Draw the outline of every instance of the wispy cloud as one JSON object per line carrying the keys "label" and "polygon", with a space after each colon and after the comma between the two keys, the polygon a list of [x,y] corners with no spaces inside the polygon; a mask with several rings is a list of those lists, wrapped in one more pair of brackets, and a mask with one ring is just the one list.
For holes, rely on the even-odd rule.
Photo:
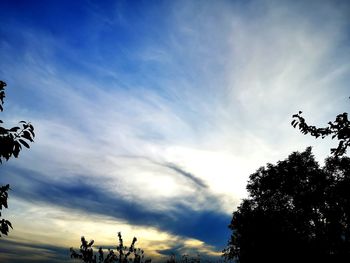
{"label": "wispy cloud", "polygon": [[205,242],[202,246],[224,243],[227,238],[225,230],[233,209],[246,194],[245,185],[249,175],[266,162],[275,162],[295,150],[301,150],[312,144],[317,157],[321,159],[328,154],[331,142],[320,143],[300,134],[290,126],[291,115],[301,109],[315,125],[322,125],[347,108],[349,70],[348,20],[349,6],[345,1],[314,1],[295,3],[284,1],[200,2],[178,1],[174,3],[137,7],[130,13],[127,4],[112,4],[108,10],[96,3],[84,6],[81,11],[85,17],[71,27],[52,24],[46,27],[31,24],[27,25],[21,20],[2,20],[6,26],[0,29],[0,72],[9,84],[3,119],[11,125],[22,119],[32,120],[36,130],[36,141],[28,152],[22,152],[18,160],[12,160],[2,168],[7,175],[3,180],[12,182],[16,198],[53,204],[126,221],[135,225],[153,226],[165,232]]}

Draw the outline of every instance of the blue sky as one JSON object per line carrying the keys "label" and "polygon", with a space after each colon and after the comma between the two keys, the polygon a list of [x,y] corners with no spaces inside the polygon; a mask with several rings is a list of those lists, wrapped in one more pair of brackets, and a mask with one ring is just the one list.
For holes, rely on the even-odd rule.
{"label": "blue sky", "polygon": [[310,123],[323,126],[336,115],[349,109],[350,33],[350,5],[344,1],[259,1],[1,1],[0,34],[0,78],[7,82],[6,99],[1,119],[10,127],[22,120],[32,121],[36,131],[35,141],[30,150],[22,151],[19,159],[12,159],[1,167],[0,183],[10,183],[13,189],[5,215],[15,226],[9,237],[2,239],[1,261],[8,262],[18,250],[31,250],[31,254],[16,256],[19,262],[32,259],[36,262],[61,262],[69,259],[64,249],[73,246],[78,247],[81,234],[94,239],[98,245],[114,245],[119,230],[129,242],[134,235],[150,257],[158,258],[170,251],[218,256],[231,235],[227,228],[232,212],[246,194],[245,186],[249,175],[261,166],[287,157],[290,152],[304,149],[311,144],[318,160],[322,162],[336,142],[315,140],[300,134],[290,126],[291,115],[301,110]]}

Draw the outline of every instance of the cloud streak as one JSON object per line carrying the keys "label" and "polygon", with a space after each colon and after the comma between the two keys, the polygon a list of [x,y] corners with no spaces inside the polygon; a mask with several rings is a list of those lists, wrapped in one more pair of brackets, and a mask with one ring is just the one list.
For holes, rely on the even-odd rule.
{"label": "cloud streak", "polygon": [[182,175],[187,178],[192,182],[196,184],[198,186],[202,188],[206,188],[208,187],[201,179],[186,171],[182,169],[176,165],[171,163],[164,164],[165,167],[167,167],[172,170]]}

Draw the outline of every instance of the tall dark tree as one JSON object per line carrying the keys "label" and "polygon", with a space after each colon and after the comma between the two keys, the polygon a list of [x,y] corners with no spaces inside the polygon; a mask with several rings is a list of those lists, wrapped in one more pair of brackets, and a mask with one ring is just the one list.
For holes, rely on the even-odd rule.
{"label": "tall dark tree", "polygon": [[[35,137],[34,128],[31,123],[28,123],[24,121],[20,121],[18,126],[13,127],[8,129],[2,126],[4,121],[0,120],[0,164],[12,157],[17,158],[23,146],[29,149],[29,142],[33,142],[33,138]],[[2,215],[1,212],[3,208],[8,208],[7,202],[8,196],[8,192],[10,188],[9,184],[4,186],[0,186],[0,233],[6,235],[8,234],[10,228],[12,228],[10,221],[1,218]],[[5,91],[6,83],[0,80],[0,111],[3,112],[3,107],[5,95]]]}
{"label": "tall dark tree", "polygon": [[251,176],[247,186],[249,197],[243,201],[234,213],[229,229],[233,230],[227,248],[223,251],[225,257],[230,260],[235,259],[242,263],[251,262],[350,262],[350,157],[331,157],[325,160],[325,167],[320,167],[314,158],[309,147],[302,153],[294,152],[285,161],[279,161],[276,165],[270,164],[260,168]]}

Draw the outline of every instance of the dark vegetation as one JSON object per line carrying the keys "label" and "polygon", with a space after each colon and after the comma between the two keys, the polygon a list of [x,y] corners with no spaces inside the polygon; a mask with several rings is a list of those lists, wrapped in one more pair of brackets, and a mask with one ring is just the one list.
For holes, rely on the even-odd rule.
{"label": "dark vegetation", "polygon": [[350,144],[350,124],[346,113],[339,114],[334,122],[328,122],[329,127],[319,128],[307,124],[300,112],[293,116],[292,126],[299,129],[303,134],[309,134],[315,138],[331,136],[339,141],[338,147],[331,149],[332,156],[327,158],[323,167],[316,162],[309,147],[302,153],[294,152],[285,161],[279,161],[276,165],[270,164],[260,168],[251,175],[247,187],[249,197],[243,201],[234,213],[229,228],[233,231],[227,246],[223,252],[226,260],[236,260],[241,263],[256,262],[349,262],[350,258],[350,158],[342,157]]}
{"label": "dark vegetation", "polygon": [[116,247],[116,253],[111,249],[107,249],[107,253],[104,252],[102,247],[99,247],[97,252],[98,256],[98,260],[93,248],[94,240],[92,240],[89,242],[86,241],[85,237],[81,237],[81,244],[80,249],[81,250],[77,251],[70,247],[71,258],[78,259],[82,260],[83,262],[90,263],[111,263],[115,262],[124,263],[130,262],[135,263],[149,263],[152,261],[149,259],[145,260],[144,253],[142,249],[134,247],[136,242],[138,238],[134,237],[130,246],[124,246],[123,240],[120,231],[118,234],[118,241],[120,243]]}
{"label": "dark vegetation", "polygon": [[320,167],[312,155],[311,148],[307,148],[303,153],[294,152],[286,160],[280,161],[275,165],[269,164],[265,167],[259,168],[255,173],[251,175],[247,187],[249,198],[244,200],[234,213],[230,228],[233,232],[228,247],[224,252],[227,259],[237,258],[241,262],[257,262],[264,256],[271,262],[336,262],[341,258],[350,258],[350,158],[346,157],[341,158],[333,157],[327,158],[324,167]]}
{"label": "dark vegetation", "polygon": [[[79,260],[86,263],[112,263],[116,262],[121,263],[151,263],[152,261],[150,258],[146,259],[145,254],[143,249],[137,248],[136,249],[135,244],[138,238],[134,237],[130,246],[124,246],[123,240],[120,231],[118,234],[118,244],[115,248],[115,250],[108,248],[107,251],[103,251],[103,247],[99,247],[98,250],[93,248],[94,240],[87,241],[84,236],[81,237],[81,241],[80,250],[75,250],[74,248],[70,248],[71,258]],[[191,256],[187,254],[181,255],[178,260],[173,252],[169,257],[166,263],[198,263],[202,261],[199,254],[195,256]]]}
{"label": "dark vegetation", "polygon": [[335,121],[331,122],[332,121],[328,122],[328,126],[323,128],[318,128],[312,125],[308,125],[305,121],[305,119],[301,116],[302,112],[300,110],[298,114],[293,115],[294,120],[291,123],[294,128],[298,127],[301,133],[305,134],[309,134],[317,139],[319,137],[324,138],[330,135],[332,139],[336,138],[339,142],[337,148],[332,148],[330,153],[336,156],[341,156],[345,154],[347,149],[350,145],[350,122],[348,119],[348,115],[346,112],[337,115]]}
{"label": "dark vegetation", "polygon": [[[18,126],[13,127],[8,129],[2,126],[4,121],[0,120],[0,164],[3,164],[3,161],[9,160],[9,158],[13,157],[17,158],[19,156],[19,152],[22,150],[22,146],[29,148],[29,142],[33,142],[34,135],[34,128],[31,123],[28,123],[24,121],[20,121]],[[0,186],[0,233],[4,235],[8,235],[9,229],[12,228],[11,222],[5,219],[1,218],[2,215],[1,212],[3,208],[8,208],[7,199],[8,201],[8,191],[10,190],[10,186],[8,185]],[[5,91],[6,83],[0,80],[0,111],[3,112],[3,107],[5,95]]]}

